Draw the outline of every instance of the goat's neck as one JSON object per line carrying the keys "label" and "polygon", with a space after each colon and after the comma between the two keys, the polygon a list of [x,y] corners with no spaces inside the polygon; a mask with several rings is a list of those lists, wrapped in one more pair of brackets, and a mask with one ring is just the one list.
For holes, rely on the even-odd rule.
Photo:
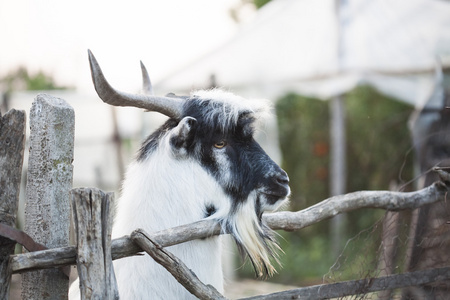
{"label": "goat's neck", "polygon": [[156,152],[145,160],[132,163],[127,172],[122,191],[122,195],[118,201],[113,236],[117,237],[129,234],[138,227],[151,232],[197,221],[205,217],[207,207],[213,205],[217,208],[226,206],[226,200],[221,188],[213,178],[194,160],[178,160]]}

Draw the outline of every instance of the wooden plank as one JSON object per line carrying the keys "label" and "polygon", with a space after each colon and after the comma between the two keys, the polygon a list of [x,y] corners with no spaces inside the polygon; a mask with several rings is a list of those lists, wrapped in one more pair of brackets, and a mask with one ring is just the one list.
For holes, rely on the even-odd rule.
{"label": "wooden plank", "polygon": [[[51,248],[68,246],[69,242],[70,211],[69,192],[72,186],[74,131],[74,111],[64,100],[40,93],[35,99],[30,110],[30,151],[28,167],[25,214],[25,231],[37,242]],[[22,298],[27,299],[67,299],[68,279],[59,269],[49,269],[22,274]]]}
{"label": "wooden plank", "polygon": [[112,263],[111,248],[111,239],[112,223],[110,209],[114,197],[114,193],[105,193],[99,189],[79,188],[71,191],[71,200],[77,239],[77,266],[79,278],[80,291],[81,299],[104,299],[108,300],[119,299],[118,291]]}
{"label": "wooden plank", "polygon": [[[21,175],[23,163],[25,139],[25,127],[26,119],[25,112],[12,109],[3,118],[0,114],[0,223],[13,227],[15,226],[18,204],[20,187]],[[15,242],[0,236],[0,299],[8,299],[11,277],[10,269],[8,268],[9,256],[14,253]]]}

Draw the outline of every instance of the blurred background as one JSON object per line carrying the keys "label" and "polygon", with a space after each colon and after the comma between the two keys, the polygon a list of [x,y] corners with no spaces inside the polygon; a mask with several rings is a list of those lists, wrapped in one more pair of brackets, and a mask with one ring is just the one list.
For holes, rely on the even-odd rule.
{"label": "blurred background", "polygon": [[[141,83],[139,61],[143,61],[150,73],[156,94],[176,93],[186,94],[193,89],[220,87],[250,98],[267,98],[274,102],[274,116],[257,136],[263,147],[290,174],[292,193],[290,210],[301,210],[331,196],[361,190],[387,190],[412,191],[431,183],[434,179],[429,170],[436,165],[447,166],[450,158],[449,118],[448,113],[450,85],[450,1],[438,0],[228,0],[104,1],[0,0],[0,107],[2,115],[11,108],[29,110],[34,97],[42,91],[64,99],[75,109],[76,119],[75,139],[74,186],[93,186],[117,192],[125,169],[143,138],[164,121],[164,117],[130,108],[112,108],[99,101],[92,86],[87,57],[87,48],[93,51],[110,83],[122,91],[139,92]],[[446,221],[450,219],[447,206],[441,205],[420,211],[391,214],[376,210],[362,210],[337,217],[294,233],[280,232],[282,268],[269,282],[301,286],[389,273],[420,268],[413,261],[429,259],[429,250],[410,244],[425,234],[434,234],[441,239],[440,247],[448,253]],[[228,276],[233,279],[254,278],[252,270],[237,258],[231,258]],[[396,249],[387,259],[384,250],[388,244]],[[437,231],[427,231],[432,220],[439,223]],[[446,255],[437,264],[450,261]],[[443,212],[439,217],[432,210]]]}

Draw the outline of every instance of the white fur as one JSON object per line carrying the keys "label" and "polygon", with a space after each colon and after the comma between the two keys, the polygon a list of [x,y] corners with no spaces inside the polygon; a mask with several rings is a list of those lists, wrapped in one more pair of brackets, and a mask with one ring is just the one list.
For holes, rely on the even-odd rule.
{"label": "white fur", "polygon": [[[158,149],[148,157],[145,161],[132,163],[127,172],[122,193],[117,205],[117,214],[113,229],[113,238],[129,235],[134,229],[141,228],[149,232],[157,231],[197,221],[204,218],[206,205],[212,204],[219,209],[218,214],[225,215],[229,209],[229,201],[216,181],[195,161],[187,159],[183,160],[176,160],[172,157],[167,135]],[[131,257],[118,260],[114,262],[114,266],[121,299],[196,299],[173,278],[171,274],[158,264],[150,257],[146,255],[139,257]],[[183,261],[204,283],[213,285],[219,292],[223,292],[223,277],[221,263],[221,252],[220,237],[215,237],[202,240],[197,240],[166,248]],[[78,282],[71,286],[70,299],[79,299],[78,292]]]}
{"label": "white fur", "polygon": [[[228,220],[228,226],[230,226],[234,236],[240,243],[245,248],[246,252],[254,265],[257,272],[258,277],[262,277],[264,275],[263,270],[265,265],[268,275],[271,276],[277,271],[272,264],[268,250],[270,250],[274,255],[277,255],[276,250],[280,250],[279,246],[275,243],[267,240],[265,245],[259,233],[263,233],[263,229],[260,225],[258,218],[255,211],[255,203],[257,196],[255,191],[253,191],[237,211],[237,212],[232,218]],[[273,259],[279,264],[276,256]]]}
{"label": "white fur", "polygon": [[[199,90],[191,93],[191,97],[197,97],[204,100],[210,100],[211,110],[206,116],[209,118],[213,119],[216,114],[220,114],[222,123],[220,126],[224,129],[229,128],[230,125],[235,125],[237,122],[242,112],[251,112],[258,122],[263,122],[271,114],[272,104],[270,101],[262,99],[246,99],[240,96],[235,95],[232,93],[224,91],[220,89],[211,89],[209,90]],[[221,106],[222,110],[216,108]]]}

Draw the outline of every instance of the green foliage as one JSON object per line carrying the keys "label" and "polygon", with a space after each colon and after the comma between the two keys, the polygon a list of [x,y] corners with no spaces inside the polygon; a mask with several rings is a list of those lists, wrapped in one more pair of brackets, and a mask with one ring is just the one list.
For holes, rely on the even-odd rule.
{"label": "green foliage", "polygon": [[283,233],[280,239],[280,245],[285,253],[281,254],[282,264],[282,268],[279,268],[279,272],[274,276],[273,280],[277,282],[289,283],[294,285],[303,284],[318,284],[323,275],[330,267],[334,263],[329,254],[329,250],[331,247],[331,240],[322,237],[324,235],[310,236],[295,234]]}
{"label": "green foliage", "polygon": [[[322,277],[334,262],[328,254],[328,250],[331,246],[330,241],[320,236],[306,238],[300,235],[294,235],[284,232],[280,232],[281,236],[277,238],[284,253],[280,253],[280,258],[281,265],[274,264],[278,272],[271,279],[271,281],[295,285],[319,284]],[[248,261],[239,269],[240,276],[251,278],[255,278],[254,269]]]}
{"label": "green foliage", "polygon": [[375,90],[368,87],[361,87],[349,93],[346,97],[346,104],[348,113],[347,128],[349,138],[348,145],[348,163],[349,177],[348,192],[366,189],[373,190],[388,189],[392,182],[402,184],[405,180],[412,179],[412,159],[410,134],[407,125],[408,119],[412,111],[412,107],[388,97],[378,94]]}
{"label": "green foliage", "polygon": [[25,67],[20,67],[0,79],[0,83],[2,83],[3,88],[6,92],[10,92],[16,90],[48,90],[63,89],[67,89],[67,87],[57,85],[52,77],[42,71],[40,71],[34,74],[30,74]]}
{"label": "green foliage", "polygon": [[328,182],[329,172],[328,168],[329,162],[329,134],[328,130],[329,118],[328,106],[326,102],[320,101],[310,98],[289,94],[277,102],[276,108],[279,126],[280,145],[283,158],[282,166],[290,176],[292,192],[291,203],[291,209],[296,210],[304,208],[314,204],[321,199],[325,199],[329,194]]}
{"label": "green foliage", "polygon": [[265,5],[266,4],[272,0],[253,0],[254,4],[258,9]]}
{"label": "green foliage", "polygon": [[[411,143],[407,122],[413,108],[394,99],[379,94],[375,89],[363,86],[356,89],[345,95],[347,146],[347,192],[362,190],[383,190],[390,189],[393,183],[400,186],[413,178]],[[290,176],[292,192],[290,210],[299,210],[315,204],[329,197],[329,102],[318,100],[297,95],[289,94],[278,101],[276,107],[279,126],[280,145],[283,157],[282,166]],[[335,260],[331,253],[330,221],[326,221],[292,233],[282,233],[281,248],[286,252],[280,256],[283,267],[273,280],[287,283],[320,282],[323,276],[329,272]],[[369,233],[365,231],[373,226],[385,215],[383,210],[366,209],[347,214],[343,245],[350,239],[346,249],[343,264],[339,264],[341,269],[332,271],[340,274],[341,279],[355,278],[355,274],[362,274],[376,262],[376,256],[379,244],[379,230],[374,230]],[[243,274],[251,277],[251,270],[243,269]],[[366,234],[367,238],[358,238],[362,233]]]}

